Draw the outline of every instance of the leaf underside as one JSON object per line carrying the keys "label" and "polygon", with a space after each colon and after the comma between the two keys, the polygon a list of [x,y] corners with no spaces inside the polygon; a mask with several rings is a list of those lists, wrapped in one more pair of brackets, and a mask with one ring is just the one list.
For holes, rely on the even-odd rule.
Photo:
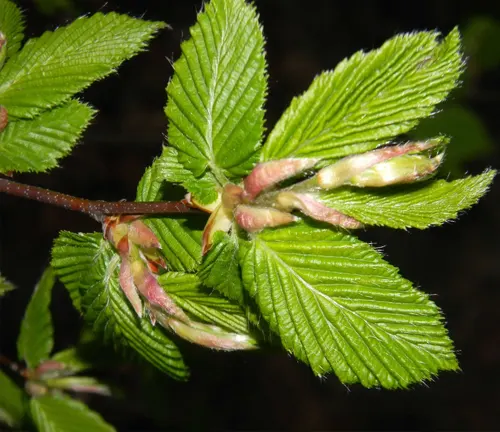
{"label": "leaf underside", "polygon": [[[101,234],[78,234],[63,232],[54,244],[52,265],[73,296],[80,295],[81,308],[85,320],[97,334],[101,334],[106,342],[111,343],[117,349],[127,346],[135,350],[145,359],[159,369],[177,379],[187,379],[188,372],[177,346],[169,339],[161,328],[153,327],[146,316],[139,319],[124,296],[118,283],[119,257],[103,239]],[[91,263],[84,267],[84,262]],[[65,254],[69,259],[64,259]]]}
{"label": "leaf underside", "polygon": [[378,225],[404,229],[412,227],[422,229],[426,228],[432,225],[440,225],[449,220],[457,218],[460,212],[474,205],[487,191],[496,174],[495,170],[489,170],[482,174],[452,181],[438,180],[429,182],[423,185],[418,185],[393,188],[375,188],[371,189],[343,188],[320,194],[320,200],[326,205],[369,225]]}
{"label": "leaf underside", "polygon": [[21,329],[17,343],[18,355],[20,360],[24,360],[29,368],[36,368],[43,361],[48,359],[53,347],[53,329],[50,311],[50,306],[52,289],[55,283],[55,275],[53,269],[49,267],[43,274],[32,295],[21,324]]}
{"label": "leaf underside", "polygon": [[240,178],[249,172],[255,162],[263,130],[263,104],[266,94],[267,80],[262,31],[254,7],[241,0],[214,0],[205,6],[205,12],[198,14],[197,24],[190,29],[191,38],[181,45],[182,55],[174,65],[174,75],[167,88],[168,98],[166,113],[169,120],[168,137],[169,143],[178,150],[180,162],[197,177],[203,176],[208,169],[220,183],[225,183],[226,178]]}
{"label": "leaf underside", "polygon": [[366,387],[407,388],[410,384],[430,379],[441,370],[456,370],[458,365],[438,308],[425,294],[414,289],[409,281],[404,279],[367,244],[347,234],[300,225],[295,227],[264,231],[248,244],[242,263],[244,283],[273,329],[280,335],[283,345],[298,358],[310,365],[314,372],[319,375],[334,371],[342,382],[348,384],[359,382]]}
{"label": "leaf underside", "polygon": [[90,17],[81,17],[67,26],[59,28],[53,32],[47,32],[38,38],[30,39],[19,53],[6,64],[0,73],[0,104],[7,108],[10,118],[33,118],[45,110],[56,106],[68,100],[71,96],[87,87],[94,81],[109,75],[124,61],[144,49],[145,45],[164,24],[156,22],[149,22],[114,13],[105,14],[97,13]]}
{"label": "leaf underside", "polygon": [[365,53],[361,51],[338,64],[334,71],[325,72],[318,76],[304,94],[294,99],[269,136],[262,150],[262,160],[272,160],[293,157],[318,157],[328,159],[343,157],[350,154],[364,152],[386,143],[395,137],[412,129],[420,119],[427,117],[433,112],[435,105],[441,102],[456,85],[463,66],[460,50],[460,37],[457,28],[439,43],[439,32],[419,32],[399,35],[384,43],[381,48]]}

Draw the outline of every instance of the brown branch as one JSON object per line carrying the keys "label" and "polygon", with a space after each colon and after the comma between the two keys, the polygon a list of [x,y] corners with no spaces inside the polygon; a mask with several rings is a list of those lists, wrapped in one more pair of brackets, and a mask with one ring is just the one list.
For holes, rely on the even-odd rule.
{"label": "brown branch", "polygon": [[199,210],[191,208],[183,202],[179,201],[175,202],[132,202],[128,201],[110,202],[105,201],[84,199],[34,186],[24,184],[0,177],[0,192],[61,207],[69,210],[82,212],[101,222],[105,215],[132,214],[130,215],[196,213],[200,213]]}

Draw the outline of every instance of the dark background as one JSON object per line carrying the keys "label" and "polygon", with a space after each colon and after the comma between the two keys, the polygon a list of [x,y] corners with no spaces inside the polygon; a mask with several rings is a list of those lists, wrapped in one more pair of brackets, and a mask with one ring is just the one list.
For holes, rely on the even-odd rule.
{"label": "dark background", "polygon": [[[285,429],[289,430],[428,429],[494,430],[500,428],[500,264],[500,187],[497,183],[481,202],[456,222],[424,231],[395,231],[371,228],[362,238],[383,245],[388,260],[401,268],[401,273],[426,292],[435,294],[434,299],[444,311],[451,337],[455,341],[462,369],[461,373],[442,373],[435,381],[406,391],[366,390],[359,386],[343,387],[334,375],[319,381],[308,368],[282,352],[266,351],[251,353],[218,354],[187,344],[181,344],[193,374],[189,383],[179,383],[116,359],[116,368],[106,369],[101,374],[123,389],[125,396],[120,399],[91,398],[88,403],[120,430]],[[115,11],[169,23],[172,29],[164,31],[150,44],[150,50],[125,63],[118,73],[94,85],[81,96],[101,111],[72,155],[62,161],[62,167],[48,174],[15,176],[18,180],[89,198],[110,200],[133,199],[136,185],[145,168],[160,151],[167,123],[163,112],[165,88],[172,71],[169,61],[178,57],[180,42],[186,38],[202,1],[180,0],[73,1],[73,9],[45,15],[28,0],[20,2],[27,14],[27,37],[32,37],[87,12]],[[456,25],[466,26],[471,18],[480,15],[500,18],[500,2],[483,1],[427,0],[412,2],[300,0],[257,0],[267,42],[270,81],[267,108],[267,126],[270,130],[293,96],[305,90],[318,71],[332,68],[342,59],[360,49],[373,49],[397,33],[419,29],[438,29],[444,33]],[[23,312],[32,288],[49,260],[50,246],[60,229],[88,232],[101,228],[85,216],[16,198],[0,196],[1,272],[20,288],[2,302],[0,313],[0,352],[15,359],[15,341]],[[476,85],[477,94],[464,102],[482,118],[494,143],[500,141],[500,72],[498,68],[482,74]],[[77,341],[80,322],[60,284],[54,292],[53,307],[57,350]],[[492,154],[467,164],[467,171],[476,175],[488,166],[500,168],[498,144]]]}

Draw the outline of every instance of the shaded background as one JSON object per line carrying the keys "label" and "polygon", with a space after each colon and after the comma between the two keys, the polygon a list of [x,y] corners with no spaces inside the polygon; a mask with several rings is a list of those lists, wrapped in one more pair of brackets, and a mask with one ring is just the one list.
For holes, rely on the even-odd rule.
{"label": "shaded background", "polygon": [[[443,373],[434,382],[405,391],[366,390],[358,386],[344,387],[333,375],[323,380],[316,379],[309,369],[281,351],[223,354],[180,343],[193,375],[188,383],[178,383],[154,372],[114,358],[117,368],[103,368],[102,376],[121,387],[126,397],[119,399],[92,398],[87,402],[120,430],[277,429],[291,430],[414,429],[500,429],[500,324],[498,310],[500,306],[500,185],[495,184],[489,194],[457,222],[422,232],[415,230],[404,232],[372,228],[361,236],[384,247],[389,262],[400,267],[402,274],[430,294],[445,313],[448,328],[458,350],[462,373]],[[82,13],[111,10],[151,19],[168,21],[172,29],[163,32],[150,44],[150,50],[125,63],[115,75],[91,86],[81,97],[99,109],[98,116],[72,155],[48,175],[19,175],[18,180],[93,199],[134,199],[136,185],[145,169],[159,153],[167,122],[163,113],[166,85],[172,71],[169,61],[178,57],[180,42],[187,38],[189,26],[193,24],[202,1],[182,0],[102,0],[72,1],[69,8],[55,9],[26,0],[19,2],[27,12],[27,37],[37,36],[43,31],[66,23]],[[490,1],[425,0],[417,2],[298,0],[257,0],[267,42],[270,81],[267,108],[267,126],[270,130],[293,96],[305,90],[318,71],[334,67],[340,60],[358,50],[375,48],[396,33],[420,29],[438,29],[445,33],[458,24],[464,30],[474,17],[500,18],[500,1],[493,7]],[[36,203],[0,196],[1,272],[19,287],[2,302],[0,313],[0,352],[15,359],[15,342],[21,318],[32,288],[48,262],[51,244],[61,229],[86,232],[100,229],[87,217]],[[488,135],[489,151],[478,151],[464,162],[463,168],[476,175],[486,167],[499,167],[500,124],[498,120],[500,97],[500,69],[494,65],[478,72],[473,64],[473,84],[464,94],[456,93],[451,99],[479,117]],[[57,350],[76,342],[81,324],[62,286],[55,287],[53,305]],[[472,136],[470,146],[477,144]]]}

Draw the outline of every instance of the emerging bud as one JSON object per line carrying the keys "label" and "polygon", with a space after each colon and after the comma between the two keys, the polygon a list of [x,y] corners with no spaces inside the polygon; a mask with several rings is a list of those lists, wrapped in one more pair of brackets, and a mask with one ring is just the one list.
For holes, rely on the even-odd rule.
{"label": "emerging bud", "polygon": [[213,202],[209,204],[202,204],[194,199],[191,193],[187,193],[183,201],[186,205],[196,208],[197,208],[208,213],[212,213],[220,204],[221,199],[219,194],[218,198]]}
{"label": "emerging bud", "polygon": [[210,249],[213,243],[213,239],[217,231],[227,232],[231,229],[232,223],[232,215],[231,211],[227,210],[223,205],[219,205],[219,206],[210,216],[205,226],[202,237],[202,254],[205,255]]}
{"label": "emerging bud", "polygon": [[216,326],[196,322],[188,323],[182,322],[174,318],[159,315],[158,320],[164,327],[169,328],[180,337],[193,343],[213,349],[227,351],[257,349],[257,343],[252,337],[246,334],[241,334],[228,332]]}
{"label": "emerging bud", "polygon": [[143,305],[134,282],[129,261],[126,257],[122,257],[122,261],[120,267],[120,271],[119,280],[122,290],[132,306],[139,318],[141,318],[143,313]]}
{"label": "emerging bud", "polygon": [[320,160],[316,158],[303,158],[301,159],[286,159],[257,164],[252,171],[244,180],[245,198],[251,201],[263,191],[280,182],[296,175],[307,169],[312,168]]}
{"label": "emerging bud", "polygon": [[289,224],[298,220],[298,218],[289,213],[271,208],[264,208],[241,205],[235,209],[235,219],[239,226],[248,232],[257,232],[265,228]]}
{"label": "emerging bud", "polygon": [[331,189],[339,187],[346,184],[350,184],[350,180],[354,177],[358,176],[368,169],[385,161],[405,155],[415,153],[419,153],[430,149],[442,143],[440,140],[432,140],[427,142],[412,142],[405,144],[385,147],[361,154],[346,157],[333,164],[319,171],[317,175],[317,182],[320,187],[324,189]]}
{"label": "emerging bud", "polygon": [[315,197],[311,195],[291,192],[281,192],[276,199],[276,204],[281,208],[290,211],[296,209],[308,216],[316,220],[324,222],[347,229],[354,229],[361,228],[362,224],[357,220],[326,206],[320,202],[316,201]]}
{"label": "emerging bud", "polygon": [[432,158],[424,155],[404,155],[378,164],[366,170],[362,173],[349,179],[348,184],[353,186],[364,187],[379,187],[397,184],[411,183],[424,180],[433,175],[441,163],[443,158],[443,153],[441,153]]}

